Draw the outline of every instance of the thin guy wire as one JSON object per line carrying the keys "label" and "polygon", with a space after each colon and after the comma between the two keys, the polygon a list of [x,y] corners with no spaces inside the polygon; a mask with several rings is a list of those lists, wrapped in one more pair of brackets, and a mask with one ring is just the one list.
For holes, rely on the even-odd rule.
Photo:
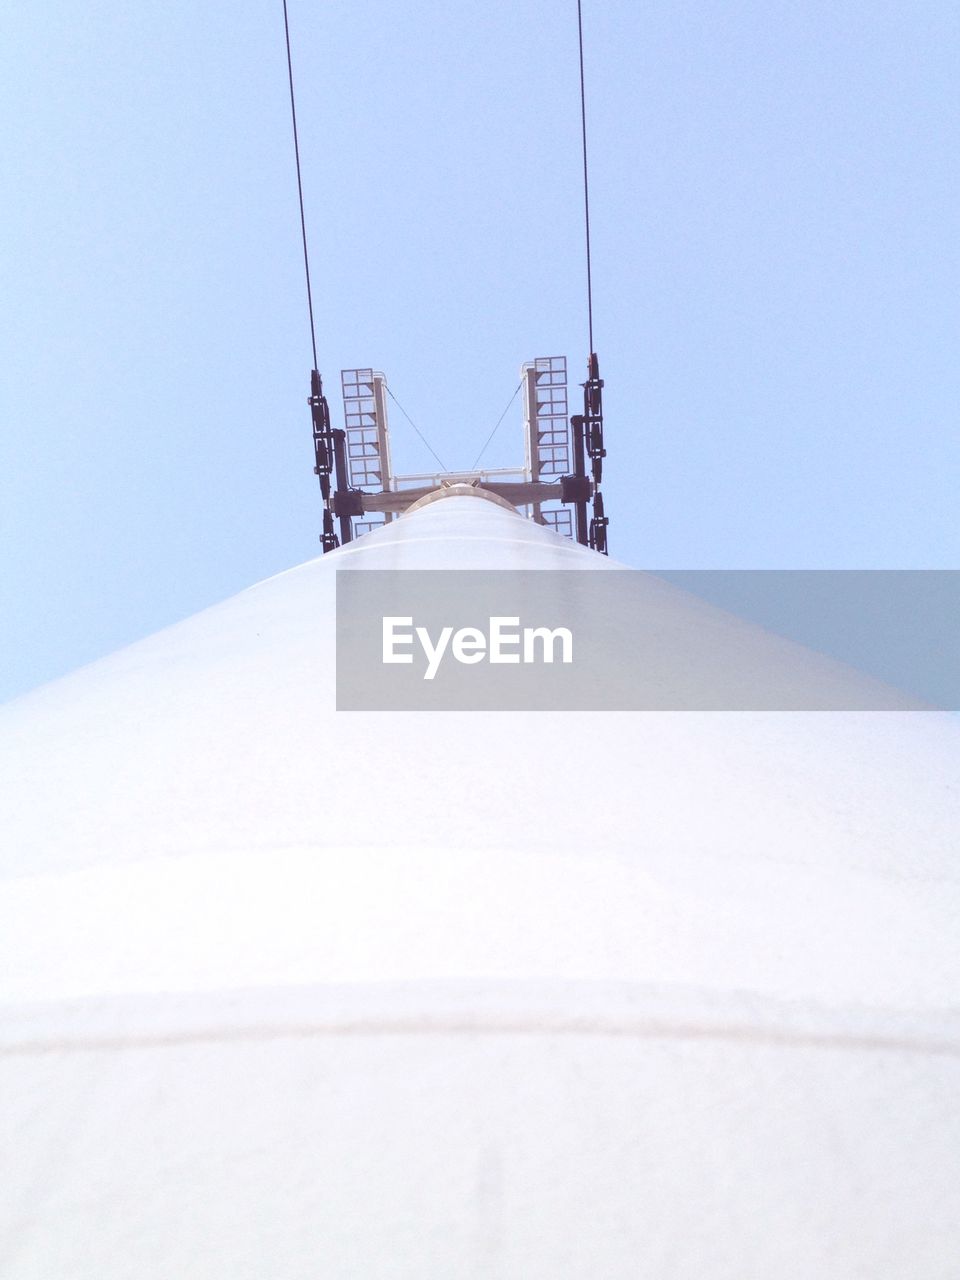
{"label": "thin guy wire", "polygon": [[287,0],[283,0],[283,6],[291,111],[295,151],[304,262],[314,370],[318,370],[318,363],[310,273],[308,255],[301,170],[295,101],[287,4]]}
{"label": "thin guy wire", "polygon": [[397,399],[390,388],[386,386],[387,392],[428,450],[438,463],[444,472],[448,470],[446,466],[429,443],[426,438]]}
{"label": "thin guy wire", "polygon": [[580,124],[584,146],[584,219],[586,226],[586,310],[590,332],[590,355],[594,354],[594,295],[593,280],[590,273],[590,191],[586,177],[586,90],[584,82],[584,16],[581,9],[581,0],[577,0],[577,31],[580,37]]}
{"label": "thin guy wire", "polygon": [[487,448],[492,441],[521,388],[522,384],[522,380],[517,385],[509,401],[504,410],[470,468],[470,470],[475,470]]}

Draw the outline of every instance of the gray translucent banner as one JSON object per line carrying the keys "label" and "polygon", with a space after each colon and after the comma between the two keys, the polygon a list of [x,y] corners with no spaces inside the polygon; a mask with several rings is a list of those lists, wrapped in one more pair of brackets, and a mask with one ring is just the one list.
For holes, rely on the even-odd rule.
{"label": "gray translucent banner", "polygon": [[630,570],[583,571],[338,571],[337,576],[337,710],[871,710],[960,708],[960,571],[688,571],[660,575]]}

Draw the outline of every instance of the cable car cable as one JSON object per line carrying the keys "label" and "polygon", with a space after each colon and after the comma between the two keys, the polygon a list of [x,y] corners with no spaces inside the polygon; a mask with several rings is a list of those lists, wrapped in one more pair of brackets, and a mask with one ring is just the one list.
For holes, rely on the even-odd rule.
{"label": "cable car cable", "polygon": [[305,274],[314,370],[318,369],[318,361],[309,263],[306,231],[300,155],[295,101],[290,38],[287,4],[287,0],[283,0],[283,8],[291,113],[295,154]]}
{"label": "cable car cable", "polygon": [[577,0],[579,52],[580,92],[582,139],[583,174],[587,282],[588,321],[589,339],[589,352],[594,353],[593,330],[591,248],[588,173],[587,139],[586,120],[584,58],[582,11],[582,0]]}

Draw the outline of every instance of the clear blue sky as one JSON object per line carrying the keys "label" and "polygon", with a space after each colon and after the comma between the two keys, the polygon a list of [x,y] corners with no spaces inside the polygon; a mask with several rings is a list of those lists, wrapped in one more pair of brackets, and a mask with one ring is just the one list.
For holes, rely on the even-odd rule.
{"label": "clear blue sky", "polygon": [[[597,344],[605,377],[612,554],[639,568],[959,567],[958,200],[960,17],[955,3],[585,0]],[[319,506],[306,401],[310,363],[280,1],[224,5],[43,2],[6,13],[0,61],[4,172],[0,416],[0,698],[19,693],[318,553]],[[468,466],[511,394],[523,359],[565,353],[578,375],[586,358],[575,2],[397,3],[290,3],[321,364],[337,417],[339,368],[372,363],[450,465]],[[433,463],[397,413],[391,421],[396,462],[407,471]],[[507,465],[521,450],[516,407],[485,461]]]}

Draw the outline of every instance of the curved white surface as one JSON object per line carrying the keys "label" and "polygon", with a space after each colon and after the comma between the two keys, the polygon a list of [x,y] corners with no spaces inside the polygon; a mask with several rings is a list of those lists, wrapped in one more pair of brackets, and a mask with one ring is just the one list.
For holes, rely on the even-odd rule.
{"label": "curved white surface", "polygon": [[[959,737],[956,719],[938,713],[334,714],[332,581],[336,568],[568,568],[605,572],[607,562],[493,504],[451,496],[0,709],[0,959],[1,1271],[5,1276],[548,1277],[952,1277],[960,1252]],[[651,579],[650,604],[698,622],[703,606]],[[603,746],[591,770],[580,753],[590,740]]]}

